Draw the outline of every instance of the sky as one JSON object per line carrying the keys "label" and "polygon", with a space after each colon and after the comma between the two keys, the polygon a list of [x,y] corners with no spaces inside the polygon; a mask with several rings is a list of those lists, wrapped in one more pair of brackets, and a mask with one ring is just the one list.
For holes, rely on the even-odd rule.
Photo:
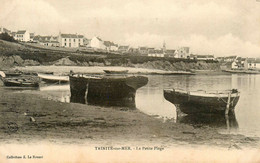
{"label": "sky", "polygon": [[236,55],[246,57],[260,57],[260,3],[256,0],[155,0],[53,0],[0,0],[0,25],[14,31],[25,29],[36,34],[47,35],[58,35],[59,31],[63,33],[74,33],[83,34],[90,39],[94,36],[98,36],[105,40],[109,40],[122,45],[129,45],[135,47],[141,46],[162,47],[164,40],[168,49],[175,49],[182,46],[189,46],[192,53],[197,54],[212,54],[216,56],[223,56]]}

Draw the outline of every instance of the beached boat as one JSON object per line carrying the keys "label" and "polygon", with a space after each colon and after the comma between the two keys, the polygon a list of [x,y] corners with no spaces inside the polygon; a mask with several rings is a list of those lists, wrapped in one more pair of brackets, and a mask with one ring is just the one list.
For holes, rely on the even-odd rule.
{"label": "beached boat", "polygon": [[38,73],[38,77],[43,81],[47,83],[65,83],[69,82],[69,76],[65,76],[55,75],[48,74]]}
{"label": "beached boat", "polygon": [[246,74],[260,74],[260,71],[256,70],[222,70],[225,72],[233,73]]}
{"label": "beached boat", "polygon": [[221,113],[225,112],[227,108],[232,109],[230,110],[234,109],[239,99],[240,95],[240,93],[235,89],[224,91],[214,91],[210,92],[200,91],[188,91],[173,89],[165,89],[164,91],[164,95],[165,99],[172,103],[177,107],[184,113],[188,114],[205,113]]}
{"label": "beached boat", "polygon": [[128,73],[128,70],[123,70],[119,71],[113,70],[103,70],[105,73],[110,74],[124,74]]}
{"label": "beached boat", "polygon": [[39,83],[36,81],[28,79],[20,78],[2,78],[2,80],[5,86],[12,87],[39,87]]}
{"label": "beached boat", "polygon": [[90,104],[106,105],[121,106],[135,106],[135,98],[136,90],[141,87],[148,83],[148,78],[141,76],[131,76],[127,77],[117,76],[101,76],[97,77],[83,76],[70,76],[70,80],[71,100],[72,102],[76,102],[85,103],[85,95],[87,95],[87,102]]}
{"label": "beached boat", "polygon": [[240,74],[243,73],[241,74],[245,73],[245,70],[238,70],[240,69],[236,70],[231,70],[233,69],[229,70],[221,70],[224,72],[232,73],[236,73]]}

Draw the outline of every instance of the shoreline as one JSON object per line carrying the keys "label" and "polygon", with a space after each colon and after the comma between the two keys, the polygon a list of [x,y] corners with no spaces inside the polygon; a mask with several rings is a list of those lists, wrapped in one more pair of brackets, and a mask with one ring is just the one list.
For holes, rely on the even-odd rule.
{"label": "shoreline", "polygon": [[31,66],[19,67],[15,67],[9,70],[18,70],[24,72],[34,73],[41,72],[52,72],[55,74],[61,74],[59,73],[65,74],[69,74],[70,70],[71,70],[75,73],[89,74],[93,75],[97,75],[106,74],[103,70],[111,70],[115,71],[128,70],[127,74],[131,75],[231,75],[231,73],[225,72],[218,70],[211,70],[191,71],[192,72],[186,71],[169,71],[156,69],[140,68],[131,67],[113,66],[88,66],[90,67],[84,66],[57,66],[53,65],[49,66],[45,66],[41,65],[42,66]]}
{"label": "shoreline", "polygon": [[17,92],[10,91],[0,88],[0,99],[1,111],[0,118],[2,122],[0,128],[0,140],[1,144],[17,143],[20,144],[31,142],[44,141],[62,144],[95,144],[104,143],[109,145],[118,144],[125,144],[142,143],[163,145],[169,147],[173,147],[177,145],[200,146],[207,146],[218,147],[227,149],[232,148],[236,149],[251,148],[258,148],[259,137],[249,137],[238,134],[220,134],[214,129],[205,127],[201,128],[195,128],[191,125],[176,123],[170,120],[164,122],[163,119],[148,115],[136,109],[132,110],[120,107],[104,107],[92,105],[69,103],[64,103],[46,99],[36,94],[30,94],[22,92]]}

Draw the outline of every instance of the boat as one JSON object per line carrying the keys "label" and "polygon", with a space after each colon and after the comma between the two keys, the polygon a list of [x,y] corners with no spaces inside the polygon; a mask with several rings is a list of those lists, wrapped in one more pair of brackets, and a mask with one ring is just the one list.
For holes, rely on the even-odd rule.
{"label": "boat", "polygon": [[39,73],[37,74],[39,78],[43,81],[47,83],[65,83],[69,82],[69,76],[54,75],[48,74]]}
{"label": "boat", "polygon": [[226,111],[228,107],[228,109],[234,110],[235,107],[238,101],[240,96],[240,92],[239,91],[235,89],[223,91],[205,91],[201,90],[195,91],[188,91],[177,89],[164,89],[164,98],[176,106],[177,109],[180,109],[180,111],[187,114],[206,113],[222,113]]}
{"label": "boat", "polygon": [[136,90],[141,87],[148,83],[148,78],[143,76],[98,76],[94,77],[88,76],[70,76],[70,81],[71,101],[74,102],[85,103],[85,96],[87,96],[87,103],[90,104],[104,105],[117,106],[126,106],[135,107],[135,98]]}
{"label": "boat", "polygon": [[39,87],[39,82],[29,79],[21,78],[2,78],[2,80],[5,86],[10,87]]}
{"label": "boat", "polygon": [[241,69],[243,70],[237,69],[239,70],[235,70],[231,69],[232,70],[221,70],[224,72],[233,73],[242,74],[240,73],[244,74],[245,72],[245,70]]}
{"label": "boat", "polygon": [[260,71],[256,70],[222,70],[225,72],[233,73],[246,74],[260,74]]}
{"label": "boat", "polygon": [[128,70],[122,70],[118,71],[114,70],[103,70],[105,73],[110,74],[124,74],[128,73]]}

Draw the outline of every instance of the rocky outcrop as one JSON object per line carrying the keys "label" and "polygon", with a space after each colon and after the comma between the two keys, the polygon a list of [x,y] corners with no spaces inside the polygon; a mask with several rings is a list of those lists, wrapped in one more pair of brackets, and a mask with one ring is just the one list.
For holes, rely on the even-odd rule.
{"label": "rocky outcrop", "polygon": [[32,66],[39,65],[39,62],[32,60],[24,60],[19,56],[16,55],[12,56],[1,56],[0,59],[0,67],[1,69],[5,69],[10,68],[14,66],[30,66],[28,65]]}
{"label": "rocky outcrop", "polygon": [[68,58],[67,57],[65,58],[60,59],[53,64],[53,65],[60,66],[75,66],[78,64],[72,61]]}
{"label": "rocky outcrop", "polygon": [[178,62],[174,62],[172,63],[168,61],[150,61],[140,64],[135,64],[135,67],[140,68],[157,69],[169,71],[184,70],[184,71],[193,69],[198,70],[219,70],[220,68],[220,67],[219,63],[207,63],[206,61],[188,62],[184,62],[182,61]]}

